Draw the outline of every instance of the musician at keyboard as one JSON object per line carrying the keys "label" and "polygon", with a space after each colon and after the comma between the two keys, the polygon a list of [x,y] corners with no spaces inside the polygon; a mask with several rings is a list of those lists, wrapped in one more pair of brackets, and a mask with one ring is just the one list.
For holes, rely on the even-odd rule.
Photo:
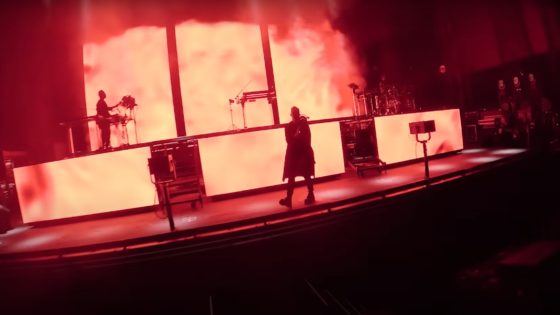
{"label": "musician at keyboard", "polygon": [[112,106],[108,106],[105,100],[106,96],[105,91],[101,90],[98,92],[99,98],[96,107],[97,113],[97,117],[96,122],[98,125],[101,132],[102,146],[99,148],[102,150],[111,149],[110,140],[110,134],[111,136],[110,127],[113,116],[110,111],[119,105],[119,104]]}

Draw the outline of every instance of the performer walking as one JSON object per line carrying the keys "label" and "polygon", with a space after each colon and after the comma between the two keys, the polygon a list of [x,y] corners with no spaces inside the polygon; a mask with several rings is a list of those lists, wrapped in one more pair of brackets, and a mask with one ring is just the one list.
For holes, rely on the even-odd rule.
{"label": "performer walking", "polygon": [[291,208],[292,204],[292,197],[294,189],[296,176],[304,176],[307,185],[308,194],[305,200],[306,206],[315,202],[313,183],[311,176],[315,176],[314,165],[315,163],[313,150],[311,146],[311,132],[307,121],[307,117],[301,116],[298,106],[292,106],[291,111],[292,120],[285,128],[285,135],[287,146],[284,163],[283,180],[288,179],[287,188],[287,196],[279,201],[280,204]]}

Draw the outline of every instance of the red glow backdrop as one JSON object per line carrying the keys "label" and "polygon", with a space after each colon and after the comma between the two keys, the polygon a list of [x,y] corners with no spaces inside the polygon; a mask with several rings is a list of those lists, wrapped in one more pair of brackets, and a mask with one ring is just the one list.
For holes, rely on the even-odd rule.
{"label": "red glow backdrop", "polygon": [[[235,22],[224,22],[211,24],[194,21],[187,21],[176,26],[176,31],[182,93],[187,133],[191,135],[230,130],[231,123],[228,100],[234,98],[240,90],[249,91],[266,90],[267,87],[259,25]],[[313,119],[332,118],[352,115],[352,91],[346,86],[351,82],[361,83],[362,79],[346,44],[345,37],[339,32],[331,28],[326,19],[323,23],[311,24],[297,22],[286,31],[280,32],[277,27],[270,27],[270,41],[281,122],[286,123],[290,120],[290,107],[295,105],[301,107],[301,112]],[[245,104],[247,127],[253,127],[273,124],[272,110],[265,100]],[[234,124],[238,127],[244,127],[240,105],[234,104],[232,108]]]}
{"label": "red glow backdrop", "polygon": [[348,116],[352,115],[352,91],[347,85],[352,82],[362,85],[363,80],[347,45],[345,36],[331,27],[329,22],[325,20],[321,23],[307,24],[298,19],[289,30],[280,32],[277,27],[271,27],[270,31],[272,55],[281,122],[286,123],[290,121],[290,107],[295,105],[299,107],[302,114],[308,115],[313,120]]}
{"label": "red glow backdrop", "polygon": [[[283,127],[254,132],[238,133],[216,137],[203,138],[198,140],[206,192],[208,196],[220,195],[282,184],[283,166],[286,147],[286,141]],[[316,177],[322,177],[344,173],[344,163],[339,122],[328,122],[330,123],[310,124],[312,143],[316,162],[315,169]]]}
{"label": "red glow backdrop", "polygon": [[[224,22],[209,24],[192,21],[187,21],[176,26],[176,33],[181,89],[187,133],[192,135],[230,130],[231,122],[228,100],[234,98],[244,87],[246,91],[266,90],[267,86],[259,25],[234,22]],[[270,106],[264,101],[246,103],[246,113],[247,127],[254,127],[273,124],[272,112]],[[234,123],[239,128],[243,128],[243,122],[240,104],[233,104],[232,108]]]}
{"label": "red glow backdrop", "polygon": [[[423,149],[422,144],[417,143],[415,136],[409,133],[409,123],[418,121],[435,120],[436,131],[431,134],[431,138],[427,143],[428,156],[461,150],[463,149],[463,142],[460,113],[459,109],[450,109],[448,110],[432,111],[406,114],[375,117],[375,124],[378,153],[380,159],[389,164],[411,160],[423,157]],[[427,134],[422,134],[418,136],[420,140],[429,138]]]}
{"label": "red glow backdrop", "polygon": [[150,153],[149,147],[126,150],[121,150],[113,152],[63,160],[17,168],[13,169],[22,216],[25,223],[71,217],[154,205],[155,197],[155,188],[151,181],[147,163]]}
{"label": "red glow backdrop", "polygon": [[[107,97],[108,106],[116,105],[125,95],[132,95],[139,106],[136,109],[136,130],[139,138],[135,140],[134,123],[130,122],[127,126],[130,143],[145,142],[173,138],[177,137],[175,123],[170,81],[166,35],[165,28],[157,27],[138,27],[128,30],[120,35],[112,37],[101,43],[86,43],[83,47],[85,88],[87,111],[88,116],[95,115],[99,89],[105,90]],[[99,136],[95,123],[90,123],[89,128],[90,132],[91,150],[99,148]],[[112,125],[111,145],[116,148],[121,145],[121,133]]]}

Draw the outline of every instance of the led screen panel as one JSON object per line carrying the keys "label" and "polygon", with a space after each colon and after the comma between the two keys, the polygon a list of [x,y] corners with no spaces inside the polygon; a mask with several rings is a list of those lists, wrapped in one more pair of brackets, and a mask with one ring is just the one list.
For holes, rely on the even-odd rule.
{"label": "led screen panel", "polygon": [[[435,121],[436,132],[431,133],[431,138],[427,143],[428,156],[455,151],[463,149],[463,143],[460,114],[459,108],[446,110],[424,112],[396,115],[375,117],[375,128],[379,158],[386,163],[391,164],[415,159],[423,157],[423,148],[421,143],[417,143],[415,135],[410,134],[409,123],[413,122],[431,120]],[[420,134],[419,139],[427,139],[427,134]]]}
{"label": "led screen panel", "polygon": [[150,153],[150,148],[146,147],[70,159],[17,168],[14,171],[17,191],[24,223],[72,217],[153,205],[156,195],[154,186],[151,181],[147,163]]}
{"label": "led screen panel", "polygon": [[[236,128],[265,126],[273,124],[272,110],[266,98],[245,104],[245,124],[243,118],[243,110],[236,100],[236,96],[241,96],[243,92],[267,90],[267,84],[259,25],[236,22],[204,23],[193,20],[176,25],[177,46],[184,112],[188,135],[193,135],[231,130]],[[272,61],[281,123],[290,122],[290,107],[299,106],[303,114],[314,120],[325,118],[333,118],[352,115],[353,100],[352,91],[347,85],[351,82],[361,83],[362,79],[342,33],[332,29],[326,19],[323,23],[307,24],[297,22],[287,30],[273,26],[269,28]],[[229,99],[234,101],[230,108]]]}
{"label": "led screen panel", "polygon": [[[282,184],[283,167],[286,145],[283,127],[273,129],[208,138],[198,140],[206,192],[208,196],[220,195]],[[340,125],[337,121],[332,123],[314,124],[310,125],[312,136],[312,146],[314,150],[316,163],[315,165],[316,177],[321,177],[344,173],[345,170],[341,140]]]}
{"label": "led screen panel", "polygon": [[347,84],[354,83],[363,86],[362,79],[357,64],[351,53],[353,49],[348,46],[345,36],[338,31],[333,29],[328,20],[311,24],[298,21],[287,30],[274,27],[270,27],[270,41],[281,123],[287,123],[291,120],[290,113],[291,106],[298,106],[302,114],[309,116],[313,120],[332,118],[346,117],[353,115],[353,96],[352,91]]}
{"label": "led screen panel", "polygon": [[[88,116],[96,115],[96,104],[99,98],[98,91],[103,89],[107,95],[106,101],[109,106],[116,105],[126,94],[134,97],[138,105],[133,113],[122,106],[114,109],[113,113],[129,117],[134,114],[136,121],[130,121],[124,126],[118,122],[111,126],[111,143],[112,147],[118,147],[127,142],[133,144],[173,138],[177,137],[171,89],[166,33],[165,27],[137,27],[127,30],[122,34],[111,37],[102,42],[85,43],[83,47],[85,91],[87,111]],[[91,151],[99,148],[100,138],[99,131],[94,121],[88,123],[90,137]]]}
{"label": "led screen panel", "polygon": [[[176,25],[176,35],[181,89],[187,133],[193,135],[231,130],[233,125],[238,128],[243,128],[243,110],[236,100],[236,96],[241,96],[242,92],[266,90],[267,86],[259,25],[235,22],[204,23],[191,20]],[[247,127],[265,126],[274,124],[271,107],[265,99],[245,104],[245,118]],[[230,98],[234,101],[230,108]]]}

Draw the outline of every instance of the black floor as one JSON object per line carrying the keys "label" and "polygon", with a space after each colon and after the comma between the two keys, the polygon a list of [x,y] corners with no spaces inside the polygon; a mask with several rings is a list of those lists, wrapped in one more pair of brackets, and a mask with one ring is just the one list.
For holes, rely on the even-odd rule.
{"label": "black floor", "polygon": [[361,206],[331,219],[311,220],[282,231],[275,231],[241,242],[217,242],[199,249],[164,251],[124,262],[91,261],[87,264],[27,269],[2,274],[3,308],[6,314],[23,313],[93,314],[132,313],[173,314],[556,314],[560,310],[555,303],[560,291],[555,253],[537,264],[504,271],[498,260],[518,249],[542,240],[560,240],[559,192],[556,183],[560,174],[559,153],[539,153],[505,166],[410,194],[376,207]]}

